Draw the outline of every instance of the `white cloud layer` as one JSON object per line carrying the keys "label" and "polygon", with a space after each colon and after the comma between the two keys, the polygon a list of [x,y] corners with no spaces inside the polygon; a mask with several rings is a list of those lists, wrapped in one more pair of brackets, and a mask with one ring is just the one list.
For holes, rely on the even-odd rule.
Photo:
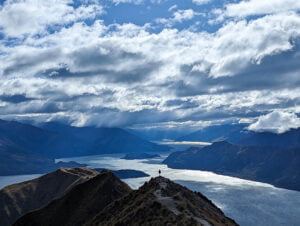
{"label": "white cloud layer", "polygon": [[[147,23],[141,26],[131,23],[115,24],[107,24],[101,18],[103,7],[96,2],[74,6],[73,1],[9,0],[0,9],[0,28],[4,38],[0,40],[0,118],[33,118],[37,120],[66,120],[76,125],[119,126],[130,126],[135,124],[160,123],[164,125],[177,125],[186,122],[209,122],[228,118],[245,119],[254,118],[267,112],[283,109],[289,112],[300,113],[300,79],[299,75],[300,47],[300,16],[297,10],[297,5],[291,10],[270,13],[250,20],[238,19],[226,21],[220,28],[213,32],[197,31],[188,28],[179,30],[172,25],[197,18],[199,14],[192,9],[172,9],[172,17],[159,21],[166,26],[156,33],[151,30],[158,24]],[[250,125],[254,128],[260,128],[259,123]],[[87,17],[92,21],[86,22]],[[48,31],[55,28],[55,32]],[[274,131],[285,130],[281,128]]]}
{"label": "white cloud layer", "polygon": [[61,26],[76,21],[92,18],[99,14],[103,14],[103,7],[97,4],[83,5],[76,8],[72,6],[74,0],[63,0],[59,1],[55,0],[6,0],[0,8],[0,28],[2,28],[3,32],[6,36],[15,37],[26,35],[42,34],[47,32],[47,28],[55,26]]}
{"label": "white cloud layer", "polygon": [[282,111],[274,111],[270,113],[269,114],[260,116],[257,121],[249,126],[248,129],[254,131],[263,132],[265,131],[277,133],[283,133],[290,130],[291,129],[300,127],[300,119],[295,113]]}
{"label": "white cloud layer", "polygon": [[300,1],[296,0],[246,0],[248,1],[244,0],[237,3],[233,3],[229,4],[226,5],[225,15],[231,17],[244,17],[257,15],[261,15],[279,13],[291,11],[299,11],[300,9]]}

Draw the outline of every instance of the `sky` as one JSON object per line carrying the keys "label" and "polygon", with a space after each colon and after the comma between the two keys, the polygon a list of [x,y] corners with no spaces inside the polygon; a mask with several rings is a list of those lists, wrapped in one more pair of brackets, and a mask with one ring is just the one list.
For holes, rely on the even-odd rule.
{"label": "sky", "polygon": [[0,0],[0,118],[12,120],[32,120],[36,122],[55,121],[65,122],[75,126],[99,126],[143,129],[156,128],[179,128],[183,127],[200,128],[207,125],[234,122],[249,122],[249,130],[281,133],[300,126],[300,0],[294,0],[145,0]]}

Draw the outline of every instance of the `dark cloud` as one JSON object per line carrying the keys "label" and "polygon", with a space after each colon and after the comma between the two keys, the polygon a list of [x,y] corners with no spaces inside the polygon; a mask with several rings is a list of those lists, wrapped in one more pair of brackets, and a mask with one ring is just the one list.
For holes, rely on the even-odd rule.
{"label": "dark cloud", "polygon": [[181,68],[181,72],[183,79],[175,82],[171,86],[176,92],[178,96],[191,96],[207,94],[217,94],[235,92],[258,90],[277,90],[286,88],[291,89],[300,87],[300,78],[299,74],[300,66],[300,40],[291,42],[294,46],[292,50],[287,51],[265,57],[259,64],[254,63],[250,64],[234,76],[228,76],[215,78],[209,77],[209,70],[206,74],[191,70],[195,64],[191,65],[183,65]]}
{"label": "dark cloud", "polygon": [[[17,55],[13,56],[11,60],[14,63],[4,68],[3,73],[4,76],[17,75],[27,74],[29,72],[33,75],[35,75],[40,69],[40,65],[47,64],[50,62],[56,62],[59,58],[61,55],[61,50],[57,48],[50,48],[45,50],[43,49],[36,50],[28,49],[28,52],[24,53],[20,53]],[[42,69],[46,71],[46,68]]]}
{"label": "dark cloud", "polygon": [[[94,47],[90,47],[88,48],[80,48],[68,56],[68,62],[62,64],[62,62],[58,68],[49,68],[39,72],[35,75],[50,77],[54,79],[62,79],[97,76],[103,78],[105,82],[120,83],[134,83],[143,81],[154,72],[158,70],[162,66],[162,62],[156,61],[157,62],[147,61],[147,57],[140,53],[131,53],[123,50],[113,49],[110,47],[106,50],[98,49]],[[104,53],[100,52],[104,50]]]}
{"label": "dark cloud", "polygon": [[[72,17],[64,21],[65,9],[56,16],[54,9],[53,14],[30,15],[30,7],[36,7],[35,3],[27,7],[21,6],[26,15],[24,23],[9,26],[6,22],[11,20],[12,11],[3,7],[5,19],[1,25],[4,39],[0,43],[0,62],[0,88],[16,95],[2,94],[0,109],[3,116],[17,115],[40,118],[37,120],[66,120],[77,125],[116,126],[126,127],[135,124],[146,124],[176,122],[227,120],[241,118],[254,118],[277,109],[290,109],[296,114],[299,110],[300,98],[299,94],[300,86],[300,47],[299,34],[300,17],[298,11],[243,19],[226,19],[225,8],[216,15],[209,15],[210,19],[218,15],[221,24],[223,12],[225,21],[218,29],[210,32],[202,32],[196,29],[165,29],[154,33],[150,23],[140,26],[131,23],[117,24],[110,24],[93,16],[95,6],[88,1],[81,10],[82,14],[73,9]],[[68,5],[53,1],[53,5],[61,9]],[[46,26],[55,29],[56,23],[60,26],[58,30],[47,30]],[[47,4],[42,3],[43,10],[48,11]],[[38,19],[44,23],[40,24],[33,23]],[[12,1],[7,5],[19,5]],[[31,28],[30,24],[39,26]],[[86,18],[92,19],[85,23]]]}
{"label": "dark cloud", "polygon": [[186,100],[176,99],[174,100],[170,100],[166,101],[165,106],[168,107],[177,107],[181,109],[195,108],[199,106],[198,104],[194,103],[189,100]]}
{"label": "dark cloud", "polygon": [[16,94],[14,95],[1,95],[0,98],[1,101],[15,104],[23,102],[25,102],[29,101],[34,100],[34,98],[30,98],[26,97],[26,94]]}

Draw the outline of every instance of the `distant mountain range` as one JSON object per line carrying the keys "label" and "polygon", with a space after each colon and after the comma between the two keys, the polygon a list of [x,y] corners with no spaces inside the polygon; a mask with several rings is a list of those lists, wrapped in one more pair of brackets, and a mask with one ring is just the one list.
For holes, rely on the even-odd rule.
{"label": "distant mountain range", "polygon": [[45,173],[60,167],[66,167],[83,166],[75,163],[69,163],[69,166],[65,163],[55,164],[54,158],[70,157],[88,155],[93,155],[111,153],[146,152],[157,152],[170,150],[165,146],[158,145],[142,139],[124,130],[117,128],[74,127],[56,123],[44,123],[40,128],[27,124],[11,121],[0,120],[0,175],[28,174],[37,173]]}
{"label": "distant mountain range", "polygon": [[181,152],[175,152],[171,154],[162,162],[166,164],[171,168],[200,170],[211,171],[220,174],[234,176],[247,179],[269,183],[279,187],[296,190],[300,190],[300,147],[273,147],[251,146],[243,146],[222,141],[223,142],[216,142],[209,146],[201,148],[193,147]]}
{"label": "distant mountain range", "polygon": [[[20,211],[19,215],[25,213],[12,225],[19,226],[47,226],[62,225],[66,226],[81,225],[192,225],[212,225],[221,226],[225,225],[232,226],[238,225],[233,220],[225,216],[221,210],[217,207],[208,199],[199,192],[193,192],[163,177],[152,178],[149,182],[146,182],[139,190],[131,190],[128,185],[118,179],[113,173],[106,171],[98,174],[90,169],[62,169],[34,180],[10,186],[0,191],[0,194],[9,196],[12,190],[14,195],[4,202],[0,203],[0,210],[7,210],[7,206],[13,206]],[[15,216],[9,219],[3,226],[9,225],[14,220],[19,217]],[[34,188],[40,188],[34,193],[29,192]],[[46,195],[48,204],[45,205],[44,198]],[[7,211],[1,216],[6,216],[11,212]],[[15,202],[21,196],[22,198],[21,202]],[[82,180],[81,182],[76,184],[77,180]],[[35,206],[30,206],[33,201]],[[49,201],[50,197],[54,199]]]}
{"label": "distant mountain range", "polygon": [[12,175],[23,174],[35,174],[46,173],[54,170],[60,167],[82,167],[86,165],[74,162],[61,162],[55,163],[54,158],[49,157],[35,151],[29,144],[23,144],[23,141],[28,141],[25,134],[23,140],[18,140],[18,137],[22,137],[22,132],[19,136],[16,135],[17,139],[15,141],[14,137],[1,137],[0,140],[0,176]]}
{"label": "distant mountain range", "polygon": [[89,155],[119,153],[140,152],[160,152],[169,150],[169,147],[158,145],[143,139],[124,130],[119,128],[106,128],[84,127],[74,127],[57,123],[46,123],[41,125],[42,128],[48,131],[56,133],[58,137],[52,140],[50,140],[43,147],[44,152],[56,157],[64,157]]}
{"label": "distant mountain range", "polygon": [[191,130],[174,128],[161,129],[153,128],[140,128],[138,129],[126,129],[127,131],[140,137],[147,140],[152,141],[159,141],[167,139],[168,140],[176,140],[179,136],[180,138],[183,134],[187,134],[190,133]]}
{"label": "distant mountain range", "polygon": [[269,132],[256,132],[247,130],[246,128],[249,124],[231,124],[229,125],[223,125],[209,126],[185,136],[180,137],[176,140],[181,141],[197,141],[214,142],[221,141],[225,140],[230,142],[242,145],[246,145],[270,147],[300,147],[300,128],[291,130],[281,134],[277,134]]}

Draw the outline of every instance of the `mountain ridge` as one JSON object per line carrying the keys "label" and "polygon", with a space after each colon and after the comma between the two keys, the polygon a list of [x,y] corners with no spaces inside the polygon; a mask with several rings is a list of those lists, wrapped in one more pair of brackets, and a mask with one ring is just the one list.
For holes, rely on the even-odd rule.
{"label": "mountain ridge", "polygon": [[67,166],[71,167],[80,166],[85,166],[74,162],[69,164],[64,163],[56,164],[54,160],[56,158],[71,157],[102,154],[113,153],[139,152],[143,151],[156,152],[169,150],[169,147],[158,145],[142,139],[119,128],[104,128],[82,127],[75,127],[53,123],[45,124],[52,130],[48,130],[31,125],[17,122],[0,120],[0,162],[3,162],[0,166],[0,175],[11,175],[24,174],[45,173],[51,171],[61,166]]}
{"label": "mountain ridge", "polygon": [[229,142],[241,145],[251,146],[274,147],[300,147],[300,128],[295,129],[291,129],[285,132],[280,134],[269,132],[259,132],[251,131],[247,129],[248,124],[226,124],[220,125],[209,126],[197,131],[184,136],[178,138],[177,141],[193,141],[216,142],[225,140]]}
{"label": "mountain ridge", "polygon": [[202,148],[192,147],[184,151],[176,152],[169,155],[163,162],[171,168],[200,170],[211,171],[220,174],[269,183],[279,187],[300,191],[300,178],[299,174],[300,168],[300,148],[286,148],[280,147],[276,148],[272,147],[248,146],[244,146],[230,143],[226,141],[221,141]]}
{"label": "mountain ridge", "polygon": [[98,175],[98,172],[88,168],[61,168],[53,172],[47,174],[35,179],[7,186],[0,190],[0,212],[1,226],[6,226],[10,225],[18,218],[25,213],[38,209],[46,205],[51,201],[62,196],[68,191],[75,186],[86,181],[95,176]]}
{"label": "mountain ridge", "polygon": [[233,220],[225,216],[223,212],[208,199],[200,193],[191,191],[186,188],[167,179],[162,177],[153,178],[137,190],[131,190],[128,186],[108,170],[99,174],[85,182],[73,187],[70,191],[63,196],[54,200],[44,207],[26,214],[17,220],[13,225],[16,226],[47,226],[62,225],[69,226],[83,225],[87,226],[94,225],[184,225],[214,225],[219,226],[224,225],[233,226],[238,225]]}

